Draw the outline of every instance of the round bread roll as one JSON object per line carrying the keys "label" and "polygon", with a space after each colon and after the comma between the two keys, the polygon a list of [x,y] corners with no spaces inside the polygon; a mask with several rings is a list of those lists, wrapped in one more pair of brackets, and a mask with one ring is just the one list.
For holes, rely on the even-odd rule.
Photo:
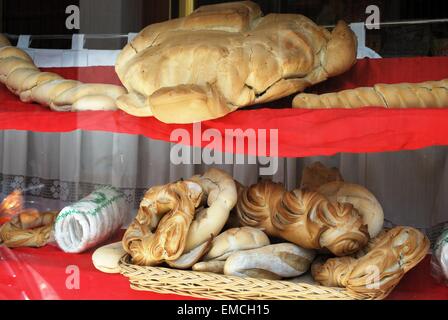
{"label": "round bread roll", "polygon": [[239,228],[235,228],[229,229],[219,235],[213,239],[212,246],[210,250],[203,260],[205,261],[210,260],[225,260],[231,254],[236,251],[253,249],[269,245],[270,243],[269,239],[265,233],[259,229],[250,227],[243,227]]}
{"label": "round bread roll", "polygon": [[370,237],[373,238],[377,236],[382,229],[384,221],[384,214],[381,205],[373,194],[363,186],[355,184],[338,181],[334,181],[322,185],[317,191],[333,202],[348,203],[352,204],[358,211],[362,217],[363,221],[367,226]]}
{"label": "round bread roll", "polygon": [[224,268],[224,274],[235,276],[274,279],[288,278],[295,277],[307,272],[315,256],[314,250],[305,249],[291,243],[280,243],[249,250],[239,251],[231,254],[226,261]]}
{"label": "round bread roll", "polygon": [[103,246],[95,250],[92,256],[92,261],[96,269],[105,273],[119,273],[120,271],[119,265],[119,261],[126,253],[121,242],[120,241]]}

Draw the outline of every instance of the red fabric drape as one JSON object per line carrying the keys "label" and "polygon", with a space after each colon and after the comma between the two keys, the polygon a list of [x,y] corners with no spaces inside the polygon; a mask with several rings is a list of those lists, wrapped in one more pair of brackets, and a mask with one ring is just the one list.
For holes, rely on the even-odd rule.
{"label": "red fabric drape", "polygon": [[[225,138],[225,129],[253,129],[256,134],[260,134],[260,129],[267,129],[267,150],[269,150],[270,129],[278,129],[278,156],[297,157],[319,155],[329,155],[341,152],[375,152],[422,148],[427,146],[448,144],[448,109],[408,109],[390,110],[372,107],[353,110],[338,109],[328,110],[302,110],[288,108],[289,102],[283,101],[269,105],[275,108],[259,106],[255,109],[237,111],[219,119],[202,122],[201,130],[212,128],[219,130]],[[47,132],[65,132],[79,129],[105,131],[143,135],[155,139],[170,141],[170,134],[174,129],[182,128],[193,134],[193,125],[170,125],[162,123],[154,118],[140,118],[131,116],[121,111],[71,112],[56,113],[38,105],[22,103],[1,85],[0,92],[0,129],[14,129]],[[448,57],[421,57],[417,58],[365,59],[359,61],[349,72],[309,89],[315,92],[325,92],[370,85],[377,83],[418,82],[448,78]],[[119,83],[112,67],[86,67],[82,68],[58,68],[46,69],[60,74],[65,77],[90,82]],[[185,143],[206,146],[210,143],[198,138]],[[223,138],[222,145],[214,145],[216,149],[226,151]],[[246,148],[244,152],[253,153]]]}

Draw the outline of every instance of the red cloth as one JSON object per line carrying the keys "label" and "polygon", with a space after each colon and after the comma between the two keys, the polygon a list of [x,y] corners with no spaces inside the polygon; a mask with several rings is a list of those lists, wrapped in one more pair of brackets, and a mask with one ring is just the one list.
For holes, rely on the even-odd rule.
{"label": "red cloth", "polygon": [[[303,110],[277,107],[288,107],[291,103],[283,101],[269,104],[275,108],[258,108],[254,110],[239,110],[219,119],[202,122],[202,129],[215,128],[224,135],[226,129],[254,129],[256,134],[258,129],[278,129],[278,156],[298,157],[317,155],[330,155],[340,152],[370,152],[393,151],[405,149],[416,149],[434,145],[448,145],[448,109],[422,109],[388,110],[374,107],[352,110],[337,109],[329,110]],[[2,86],[0,90],[0,129],[14,129],[47,132],[64,132],[80,129],[139,134],[155,139],[169,141],[172,130],[178,128],[184,128],[192,135],[192,125],[166,125],[153,118],[139,118],[128,115],[121,111],[71,112],[52,112],[40,106],[22,103]],[[415,82],[448,78],[448,57],[422,57],[418,58],[364,59],[359,61],[349,72],[318,85],[309,91],[326,92],[380,83]],[[87,82],[119,83],[112,67],[88,67],[86,68],[61,68],[47,69],[66,77]],[[207,146],[210,142],[198,140],[186,143]],[[224,141],[215,148],[223,150]],[[245,148],[245,153],[253,153]],[[269,141],[266,149],[269,151]]]}
{"label": "red cloth", "polygon": [[[137,300],[150,299],[192,299],[194,298],[175,295],[168,295],[145,291],[138,291],[130,289],[128,279],[120,274],[108,274],[100,272],[94,268],[91,259],[92,250],[81,254],[68,254],[61,251],[56,246],[48,245],[42,248],[35,249],[31,248],[18,248],[10,250],[14,255],[8,254],[5,248],[0,249],[0,255],[4,259],[0,259],[0,299],[24,299],[24,294],[31,299],[42,299],[41,289],[48,293],[52,288],[56,294],[48,297],[63,299],[133,299]],[[399,284],[388,297],[388,299],[433,299],[448,300],[448,287],[439,284],[429,276],[429,255],[425,260],[405,275]],[[69,276],[73,274],[73,266],[79,267],[79,289],[68,289],[65,284]],[[36,287],[36,283],[45,284],[40,290]],[[69,283],[73,284],[69,279]]]}

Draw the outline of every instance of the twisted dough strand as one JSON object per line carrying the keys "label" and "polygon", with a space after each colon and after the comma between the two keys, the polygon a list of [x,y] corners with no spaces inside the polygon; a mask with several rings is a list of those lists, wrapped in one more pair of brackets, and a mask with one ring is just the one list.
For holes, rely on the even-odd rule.
{"label": "twisted dough strand", "polygon": [[371,106],[389,108],[411,108],[444,107],[448,106],[448,79],[437,81],[430,81],[418,83],[377,84],[372,87],[363,87],[318,95],[302,93],[295,96],[292,107],[299,108],[358,108]]}
{"label": "twisted dough strand", "polygon": [[332,258],[321,264],[313,265],[312,272],[314,279],[323,285],[330,286],[345,287],[355,292],[366,293],[377,290],[385,294],[398,283],[405,273],[411,269],[421,261],[425,256],[429,248],[429,240],[419,231],[413,228],[399,226],[380,234],[376,240],[371,243],[365,255],[358,258],[346,257]]}
{"label": "twisted dough strand", "polygon": [[9,90],[16,95],[18,95],[23,102],[36,102],[45,106],[50,106],[52,110],[57,111],[109,110],[117,110],[116,101],[118,97],[126,93],[126,91],[123,87],[109,84],[84,84],[78,81],[67,80],[54,73],[48,72],[42,72],[35,66],[31,57],[24,51],[16,47],[11,46],[9,42],[4,36],[0,34],[0,82],[6,85]]}

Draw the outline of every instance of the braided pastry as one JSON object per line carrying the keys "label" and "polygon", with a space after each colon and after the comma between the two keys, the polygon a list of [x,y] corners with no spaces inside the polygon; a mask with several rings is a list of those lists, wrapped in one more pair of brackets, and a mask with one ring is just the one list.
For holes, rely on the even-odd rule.
{"label": "braided pastry", "polygon": [[296,95],[292,103],[294,108],[358,108],[371,106],[389,108],[415,108],[438,107],[444,107],[448,106],[448,79],[437,81],[430,81],[418,83],[377,84],[372,87],[363,87],[318,95],[314,94],[307,94],[303,93]]}
{"label": "braided pastry", "polygon": [[242,225],[260,228],[269,235],[283,238],[302,247],[310,249],[319,249],[326,248],[336,255],[341,256],[351,254],[357,251],[367,244],[369,237],[366,226],[363,222],[362,216],[358,212],[350,203],[331,202],[319,193],[306,191],[298,189],[288,192],[279,184],[268,181],[263,181],[248,188],[242,193],[237,205],[237,214]]}
{"label": "braided pastry", "polygon": [[425,256],[429,248],[429,241],[425,235],[413,228],[400,226],[392,229],[387,232],[381,233],[378,240],[373,242],[366,254],[358,258],[346,257],[331,258],[322,264],[314,264],[312,267],[312,274],[315,280],[321,284],[326,286],[337,287],[345,287],[350,290],[361,293],[368,293],[374,291],[378,291],[383,295],[387,294],[398,283],[405,273],[418,264]]}
{"label": "braided pastry", "polygon": [[202,193],[202,189],[200,185],[191,181],[180,181],[169,184],[150,188],[146,193],[140,205],[139,210],[135,219],[129,226],[124,235],[122,241],[124,249],[131,255],[133,263],[140,265],[156,265],[166,261],[178,259],[184,251],[188,232],[191,223],[194,217],[195,209],[200,203]]}
{"label": "braided pastry", "polygon": [[9,247],[21,247],[25,246],[32,247],[40,247],[46,245],[51,239],[52,229],[58,212],[43,212],[41,213],[34,209],[26,209],[21,213],[13,217],[11,220],[0,227],[0,239],[3,243],[5,245]]}
{"label": "braided pastry", "polygon": [[127,92],[122,86],[107,84],[84,84],[78,81],[64,79],[60,76],[54,73],[48,72],[42,72],[35,66],[31,57],[24,51],[11,45],[2,34],[0,40],[0,82],[6,85],[9,90],[20,97],[23,102],[35,102],[45,106],[50,106],[52,110],[57,111],[109,110],[117,110],[116,99]]}

